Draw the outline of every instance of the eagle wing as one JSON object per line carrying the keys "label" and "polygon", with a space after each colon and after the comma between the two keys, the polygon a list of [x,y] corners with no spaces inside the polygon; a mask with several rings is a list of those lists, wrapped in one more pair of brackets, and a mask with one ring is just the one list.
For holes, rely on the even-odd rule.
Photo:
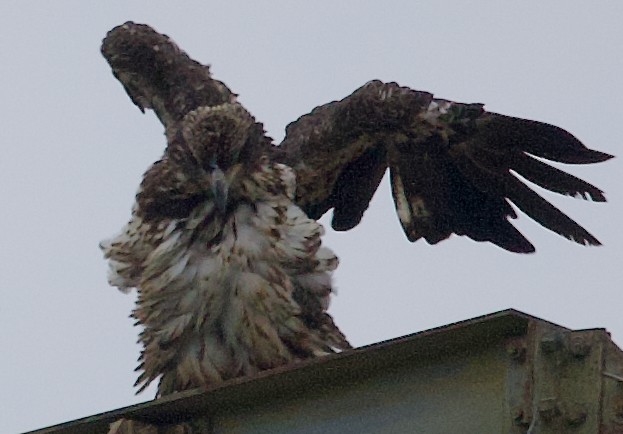
{"label": "eagle wing", "polygon": [[[433,245],[454,233],[467,236],[477,241],[488,241],[512,252],[533,252],[535,247],[508,221],[517,217],[511,203],[546,228],[581,244],[599,245],[595,237],[527,186],[522,178],[554,192],[605,202],[603,192],[594,186],[545,163],[541,159],[571,164],[587,164],[609,160],[611,155],[589,149],[565,130],[543,123],[486,112],[481,104],[463,104],[434,98],[433,94],[375,80],[366,84],[344,99],[318,107],[289,125],[280,146],[273,146],[266,136],[256,139],[254,152],[270,154],[272,160],[286,164],[295,170],[297,178],[296,203],[314,220],[333,208],[332,228],[347,231],[359,223],[387,169],[390,173],[392,192],[398,216],[407,237],[411,242],[423,238]],[[235,101],[236,96],[221,82],[212,78],[208,68],[191,59],[167,37],[146,26],[129,22],[112,30],[104,41],[102,52],[134,103],[142,110],[152,108],[164,125],[169,141],[177,132],[177,126],[187,113],[201,106],[212,106]]]}
{"label": "eagle wing", "polygon": [[333,207],[332,227],[337,230],[349,230],[359,223],[385,172],[389,167],[393,198],[398,216],[407,237],[412,242],[422,238],[433,245],[453,234],[465,235],[477,241],[488,241],[510,251],[525,253],[534,251],[534,247],[508,220],[517,217],[511,203],[546,228],[580,244],[599,245],[599,240],[527,186],[521,178],[557,193],[605,202],[603,192],[595,186],[547,164],[542,159],[571,164],[588,164],[608,160],[611,155],[589,149],[565,130],[548,124],[486,112],[481,104],[463,104],[434,98],[432,94],[373,80],[342,100],[319,107],[287,126],[285,139],[275,151],[276,157],[295,169],[297,174],[297,203],[313,218],[318,218]]}

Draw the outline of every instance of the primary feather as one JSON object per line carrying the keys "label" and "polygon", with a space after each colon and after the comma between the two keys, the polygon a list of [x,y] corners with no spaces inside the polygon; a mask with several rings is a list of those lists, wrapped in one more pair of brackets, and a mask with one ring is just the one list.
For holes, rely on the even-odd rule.
{"label": "primary feather", "polygon": [[393,196],[398,216],[407,238],[413,242],[423,238],[432,245],[447,238],[452,234],[465,235],[477,241],[489,241],[509,251],[526,253],[534,251],[534,247],[508,220],[517,217],[511,203],[546,228],[580,244],[599,245],[599,241],[582,227],[528,187],[516,174],[546,189],[562,194],[605,202],[603,192],[595,186],[540,161],[534,157],[570,164],[592,164],[613,158],[609,154],[589,149],[567,131],[548,124],[486,112],[481,104],[465,104],[434,98],[432,94],[374,80],[368,83],[343,100],[320,106],[289,125],[283,143],[272,152],[297,172],[297,203],[314,219],[333,209],[332,227],[337,230],[348,230],[359,223],[385,172],[389,169]]}

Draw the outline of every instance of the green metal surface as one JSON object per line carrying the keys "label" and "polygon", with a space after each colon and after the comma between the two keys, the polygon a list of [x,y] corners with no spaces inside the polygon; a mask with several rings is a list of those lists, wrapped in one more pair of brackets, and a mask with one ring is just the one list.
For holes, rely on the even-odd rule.
{"label": "green metal surface", "polygon": [[306,434],[319,433],[398,433],[417,432],[439,434],[452,432],[477,433],[494,432],[505,423],[507,413],[504,400],[498,398],[504,394],[507,359],[504,351],[494,347],[475,352],[456,353],[441,360],[406,359],[399,365],[347,384],[330,385],[314,390],[304,390],[297,396],[287,396],[251,407],[238,407],[217,416],[214,421],[214,433],[273,433],[277,434],[294,433]]}
{"label": "green metal surface", "polygon": [[623,355],[604,330],[573,331],[513,310],[508,310],[304,363],[264,372],[252,378],[240,378],[206,391],[195,390],[36,431],[30,434],[94,434],[107,432],[108,424],[122,417],[158,424],[186,421],[201,422],[208,433],[273,434],[352,433],[459,433],[562,434],[623,433]]}

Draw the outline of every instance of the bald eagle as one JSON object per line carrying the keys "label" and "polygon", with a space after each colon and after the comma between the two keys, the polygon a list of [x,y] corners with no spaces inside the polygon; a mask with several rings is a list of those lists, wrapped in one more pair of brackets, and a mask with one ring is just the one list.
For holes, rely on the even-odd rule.
{"label": "bald eagle", "polygon": [[543,159],[576,165],[605,161],[613,156],[587,148],[571,134],[553,125],[486,112],[481,104],[463,104],[436,98],[432,94],[374,80],[344,99],[318,107],[287,126],[284,142],[275,146],[226,85],[212,77],[208,68],[187,57],[169,38],[144,25],[129,22],[108,32],[101,51],[131,99],[142,110],[153,109],[165,128],[168,145],[162,158],[148,169],[138,191],[131,219],[119,235],[101,244],[110,265],[110,283],[122,289],[138,288],[138,302],[133,314],[141,327],[140,390],[159,377],[158,396],[215,383],[351,347],[326,311],[332,291],[331,274],[339,262],[334,254],[320,243],[323,230],[316,219],[333,209],[332,228],[346,231],[359,223],[387,168],[398,218],[408,239],[437,243],[454,233],[520,253],[534,252],[534,246],[508,221],[517,217],[511,203],[544,227],[580,244],[599,245],[599,240],[527,186],[521,178],[557,193],[605,202],[602,190],[548,164]]}

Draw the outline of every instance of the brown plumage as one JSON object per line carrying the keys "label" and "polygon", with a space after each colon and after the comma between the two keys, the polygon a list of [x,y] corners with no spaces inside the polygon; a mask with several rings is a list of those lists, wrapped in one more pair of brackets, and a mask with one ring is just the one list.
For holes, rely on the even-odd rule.
{"label": "brown plumage", "polygon": [[571,164],[597,163],[612,156],[588,149],[569,133],[552,125],[485,112],[481,104],[463,104],[434,98],[432,94],[377,81],[367,83],[345,99],[318,107],[288,126],[282,144],[274,146],[261,127],[235,100],[235,96],[223,83],[212,78],[208,68],[191,59],[168,38],[143,25],[127,23],[110,31],[101,50],[133,102],[142,110],[152,108],[163,123],[168,143],[164,156],[148,170],[141,185],[130,222],[119,236],[102,244],[111,265],[111,283],[123,289],[138,287],[139,301],[133,315],[143,327],[140,387],[161,376],[159,395],[209,384],[350,347],[326,311],[331,290],[330,277],[338,258],[319,244],[323,229],[314,220],[333,208],[332,226],[339,231],[357,226],[388,167],[396,210],[408,240],[436,243],[455,233],[480,241],[488,241],[513,252],[533,252],[534,247],[508,220],[517,217],[511,203],[545,227],[580,244],[599,245],[595,237],[524,184],[518,175],[553,192],[605,202],[601,189],[544,163],[541,159]]}
{"label": "brown plumage", "polygon": [[226,103],[212,107],[201,107],[189,113],[182,121],[178,135],[170,142],[164,157],[148,170],[140,187],[131,220],[118,236],[101,244],[110,265],[110,283],[123,289],[138,288],[138,303],[132,315],[144,329],[139,336],[144,348],[140,360],[139,391],[160,376],[158,395],[217,384],[228,379],[349,348],[349,344],[326,312],[331,291],[331,273],[337,265],[337,259],[331,251],[321,246],[322,227],[303,213],[292,201],[296,177],[288,167],[246,149],[258,127],[240,104]]}
{"label": "brown plumage", "polygon": [[481,104],[463,104],[433,98],[433,94],[372,80],[343,100],[319,107],[288,126],[285,139],[275,151],[279,159],[292,167],[297,174],[297,203],[313,218],[318,218],[333,207],[332,227],[337,230],[348,230],[358,224],[385,172],[389,167],[393,195],[398,215],[408,239],[413,242],[421,238],[434,245],[452,234],[465,235],[477,241],[488,241],[512,252],[527,253],[534,251],[534,247],[508,220],[517,217],[509,201],[546,228],[580,244],[600,245],[595,237],[528,187],[512,171],[546,189],[562,194],[598,201],[606,201],[602,191],[590,184],[540,161],[536,157],[569,164],[589,164],[611,159],[611,155],[589,149],[563,129],[543,123],[486,112]]}

